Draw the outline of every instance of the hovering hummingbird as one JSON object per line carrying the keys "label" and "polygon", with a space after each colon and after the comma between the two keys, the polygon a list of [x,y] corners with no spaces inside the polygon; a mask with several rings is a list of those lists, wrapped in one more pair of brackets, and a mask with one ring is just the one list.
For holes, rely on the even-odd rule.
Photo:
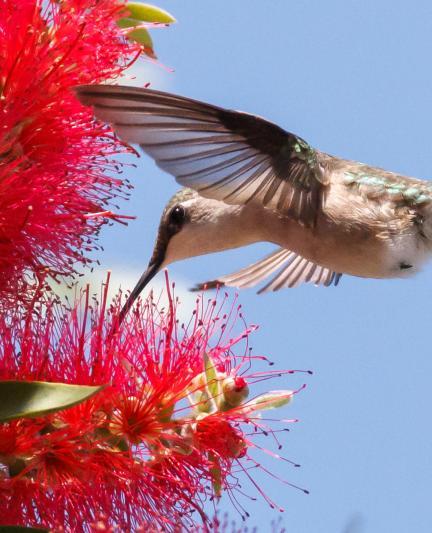
{"label": "hovering hummingbird", "polygon": [[260,241],[267,241],[280,246],[277,250],[260,261],[232,274],[198,285],[199,289],[221,285],[251,287],[271,277],[259,292],[273,291],[307,282],[327,286],[338,283],[342,273],[361,277],[378,278],[403,277],[417,272],[432,250],[432,182],[411,178],[360,163],[335,157],[313,148],[301,138],[258,116],[226,109],[184,97],[153,90],[118,86],[81,86],[76,91],[82,103],[93,107],[97,118],[110,123],[123,141],[137,144],[154,159],[160,168],[173,175],[184,188],[172,197],[163,212],[153,253],[148,266],[125,304],[124,314],[148,282],[160,269],[172,262],[198,255],[239,247]]}

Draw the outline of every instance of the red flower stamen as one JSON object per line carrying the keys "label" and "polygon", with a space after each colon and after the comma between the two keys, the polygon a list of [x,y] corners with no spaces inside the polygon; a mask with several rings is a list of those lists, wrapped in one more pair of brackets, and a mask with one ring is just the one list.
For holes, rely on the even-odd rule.
{"label": "red flower stamen", "polygon": [[[227,339],[226,332],[232,333],[239,311],[223,312],[226,296],[221,303],[210,301],[206,306],[200,298],[188,326],[179,324],[176,318],[177,301],[169,290],[169,307],[160,310],[152,297],[138,303],[133,311],[113,333],[121,306],[120,297],[110,306],[107,301],[107,286],[103,287],[100,305],[84,291],[80,300],[71,310],[53,299],[42,302],[35,297],[24,321],[19,307],[6,318],[0,315],[0,379],[27,379],[93,385],[107,384],[103,391],[75,407],[35,419],[22,419],[0,424],[0,522],[84,531],[97,522],[129,531],[131,525],[151,523],[170,532],[179,526],[195,527],[194,515],[206,521],[204,502],[228,490],[234,502],[237,471],[243,471],[249,479],[248,464],[254,461],[249,454],[254,451],[253,436],[271,431],[260,418],[257,411],[282,404],[292,397],[291,391],[277,391],[248,399],[248,379],[232,370],[248,369],[254,360],[247,349],[237,353],[242,343],[247,345],[248,332]],[[252,427],[262,431],[248,431]]]}
{"label": "red flower stamen", "polygon": [[0,308],[16,304],[18,300],[28,299],[28,289],[34,287],[41,274],[55,278],[73,275],[78,267],[89,263],[88,252],[95,248],[98,231],[107,220],[120,220],[107,208],[114,198],[126,195],[129,185],[119,174],[121,169],[111,156],[128,150],[104,125],[94,122],[92,114],[77,101],[71,90],[76,85],[116,79],[141,52],[140,46],[126,41],[116,23],[122,12],[122,3],[111,0],[19,0],[0,0],[0,291]]}

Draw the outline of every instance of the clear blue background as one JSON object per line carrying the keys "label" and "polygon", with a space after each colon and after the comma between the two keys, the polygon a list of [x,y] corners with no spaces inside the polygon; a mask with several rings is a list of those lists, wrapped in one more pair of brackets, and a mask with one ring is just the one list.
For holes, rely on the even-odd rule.
{"label": "clear blue background", "polygon": [[[299,470],[273,460],[273,469],[292,482],[305,486],[312,492],[308,496],[257,473],[261,487],[285,509],[282,520],[290,533],[428,532],[432,531],[431,330],[432,271],[430,266],[421,274],[410,280],[368,280],[344,276],[338,288],[303,287],[258,297],[253,289],[239,294],[248,321],[262,325],[252,340],[256,353],[268,353],[280,367],[312,369],[314,376],[289,376],[275,386],[293,388],[306,380],[308,387],[283,414],[301,419],[285,437],[284,455],[303,464]],[[265,116],[325,151],[417,177],[430,177],[432,164],[432,5],[430,1],[315,0],[291,1],[220,0],[214,2],[159,0],[158,4],[175,14],[179,22],[171,28],[152,31],[160,60],[175,69],[174,74],[142,65],[138,70],[137,86],[151,78],[153,87]],[[137,169],[127,171],[136,188],[131,201],[121,206],[122,211],[139,216],[128,228],[117,226],[104,233],[103,266],[112,267],[120,279],[127,274],[135,281],[148,260],[162,207],[178,186],[146,157],[139,159]],[[224,274],[260,258],[271,246],[259,245],[223,254],[198,258],[173,265],[169,274],[186,286]],[[252,517],[248,523],[263,531],[271,531],[270,521],[279,517],[261,500],[246,503]],[[227,499],[223,508],[231,508]]]}

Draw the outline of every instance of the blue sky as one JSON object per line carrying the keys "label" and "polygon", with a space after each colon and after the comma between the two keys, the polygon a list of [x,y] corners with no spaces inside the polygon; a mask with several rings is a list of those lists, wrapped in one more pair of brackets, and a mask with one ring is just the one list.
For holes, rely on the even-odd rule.
{"label": "blue sky", "polygon": [[[253,289],[239,293],[247,320],[261,325],[252,342],[256,352],[269,354],[279,367],[312,369],[315,375],[288,377],[276,387],[294,388],[306,380],[308,387],[282,415],[301,418],[285,438],[284,455],[302,464],[302,469],[293,469],[280,462],[273,462],[273,469],[289,480],[310,489],[309,496],[258,474],[260,484],[285,510],[283,521],[288,531],[298,533],[430,532],[432,528],[431,483],[432,479],[431,380],[432,373],[431,324],[432,270],[430,265],[419,276],[408,280],[367,280],[345,276],[337,288],[304,287],[258,297]],[[153,87],[261,115],[296,133],[324,151],[418,177],[430,178],[432,165],[432,3],[427,1],[365,0],[265,1],[245,0],[209,2],[160,0],[158,4],[173,13],[180,22],[171,28],[152,31],[160,60],[176,70],[172,73],[144,66],[138,70],[138,86],[150,79]],[[121,205],[122,211],[139,216],[127,229],[119,226],[104,232],[102,263],[127,284],[133,283],[148,261],[162,207],[178,186],[144,155],[127,174],[136,187],[130,203]],[[257,245],[223,254],[197,258],[171,266],[171,278],[186,286],[224,274],[258,259],[273,247]],[[270,520],[279,516],[260,500],[246,504],[259,531],[271,531]]]}

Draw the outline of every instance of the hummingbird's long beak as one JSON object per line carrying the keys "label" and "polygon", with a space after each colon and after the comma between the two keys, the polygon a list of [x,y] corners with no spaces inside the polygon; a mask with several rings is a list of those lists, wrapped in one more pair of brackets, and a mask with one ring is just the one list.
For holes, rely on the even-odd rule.
{"label": "hummingbird's long beak", "polygon": [[163,262],[163,256],[159,256],[161,257],[152,258],[149,263],[147,268],[140,278],[130,294],[119,315],[119,324],[121,324],[126,315],[142,291],[150,281],[158,272]]}
{"label": "hummingbird's long beak", "polygon": [[158,272],[164,263],[166,257],[166,253],[171,234],[168,227],[163,222],[164,214],[162,217],[152,255],[146,269],[133,289],[120,312],[118,322],[117,324],[120,325],[138,297],[145,287]]}

